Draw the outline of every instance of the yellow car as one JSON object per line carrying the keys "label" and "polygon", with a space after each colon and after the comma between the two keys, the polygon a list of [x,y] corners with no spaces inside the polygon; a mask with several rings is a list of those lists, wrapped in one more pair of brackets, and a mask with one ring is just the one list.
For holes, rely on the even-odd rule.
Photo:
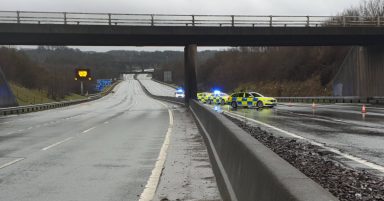
{"label": "yellow car", "polygon": [[228,102],[233,108],[242,107],[255,107],[260,108],[267,107],[271,107],[271,108],[277,105],[277,102],[275,98],[267,97],[265,97],[259,93],[253,92],[239,92],[233,94],[228,98]]}
{"label": "yellow car", "polygon": [[197,97],[199,101],[203,103],[207,103],[212,95],[211,93],[207,92],[200,92],[202,93],[197,93]]}
{"label": "yellow car", "polygon": [[223,105],[227,104],[227,101],[229,97],[229,95],[220,91],[214,91],[210,97],[208,97],[208,99],[207,103],[210,104],[219,104]]}

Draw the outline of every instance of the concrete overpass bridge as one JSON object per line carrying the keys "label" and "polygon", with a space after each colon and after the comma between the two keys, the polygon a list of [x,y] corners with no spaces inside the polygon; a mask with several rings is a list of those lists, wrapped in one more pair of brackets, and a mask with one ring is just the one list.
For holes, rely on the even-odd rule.
{"label": "concrete overpass bridge", "polygon": [[46,12],[10,11],[0,11],[0,44],[5,45],[70,45],[93,46],[185,46],[186,99],[196,97],[196,46],[363,46],[384,45],[384,17],[338,16],[261,16],[239,15],[178,15],[144,14],[94,13]]}

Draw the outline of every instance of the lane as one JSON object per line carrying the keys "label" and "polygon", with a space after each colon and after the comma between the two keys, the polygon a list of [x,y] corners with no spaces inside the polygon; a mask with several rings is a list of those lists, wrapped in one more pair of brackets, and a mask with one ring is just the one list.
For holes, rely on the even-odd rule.
{"label": "lane", "polygon": [[127,76],[125,81],[118,85],[114,93],[97,101],[86,103],[80,105],[10,117],[1,119],[0,148],[0,169],[0,190],[1,200],[137,200],[144,188],[155,164],[169,126],[168,110],[156,101],[147,97],[132,76]]}
{"label": "lane", "polygon": [[151,93],[158,96],[166,96],[175,97],[175,89],[171,87],[155,82],[151,80],[151,75],[143,74],[139,74],[137,78],[140,79],[141,82],[149,91]]}
{"label": "lane", "polygon": [[[191,114],[188,109],[179,105],[173,105],[169,103],[164,104],[168,104],[172,112],[174,125],[172,130],[172,134],[169,140],[169,148],[166,155],[165,165],[161,173],[161,177],[156,190],[154,200],[158,201],[163,200],[176,200],[217,201],[222,200],[218,188],[209,158],[208,152],[200,132]],[[146,84],[147,90],[155,89],[159,92],[166,92],[170,87],[158,83],[151,80],[144,76],[145,77],[138,77],[142,83],[143,79],[147,80]]]}
{"label": "lane", "polygon": [[[372,163],[384,167],[384,117],[383,119],[384,112],[383,108],[378,106],[368,106],[368,114],[361,114],[361,105],[340,105],[336,104],[326,105],[318,105],[314,108],[309,104],[279,104],[276,108],[259,110],[253,109],[244,109],[232,110],[229,106],[221,107],[216,107],[216,110],[224,110],[259,121],[288,132],[325,145],[330,148],[334,148],[350,155],[355,156]],[[343,161],[342,156],[340,160],[354,167],[361,168],[368,168],[357,162]],[[276,132],[282,134],[285,138],[290,136],[281,132]]]}

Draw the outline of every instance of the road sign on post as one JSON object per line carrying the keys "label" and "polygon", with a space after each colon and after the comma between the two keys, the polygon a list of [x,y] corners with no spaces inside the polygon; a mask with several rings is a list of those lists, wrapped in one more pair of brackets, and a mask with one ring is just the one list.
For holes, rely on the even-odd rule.
{"label": "road sign on post", "polygon": [[88,69],[76,68],[75,71],[75,80],[77,80],[81,81],[80,83],[81,95],[85,94],[84,93],[84,90],[83,81],[88,80],[92,80],[91,76],[90,69]]}
{"label": "road sign on post", "polygon": [[82,69],[78,68],[76,69],[75,70],[75,80],[92,80],[91,76],[90,69]]}

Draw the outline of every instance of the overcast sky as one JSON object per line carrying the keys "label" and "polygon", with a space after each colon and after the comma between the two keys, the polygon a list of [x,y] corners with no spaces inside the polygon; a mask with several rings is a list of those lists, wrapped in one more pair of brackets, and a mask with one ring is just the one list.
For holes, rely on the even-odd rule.
{"label": "overcast sky", "polygon": [[[0,0],[1,10],[49,11],[86,12],[135,13],[152,14],[219,14],[230,15],[234,14],[265,15],[334,15],[346,8],[356,5],[362,0]],[[110,49],[122,49],[122,47],[81,47],[82,50],[89,50],[104,51]],[[152,48],[132,47],[127,49],[143,50],[168,49],[176,49],[174,48]]]}

